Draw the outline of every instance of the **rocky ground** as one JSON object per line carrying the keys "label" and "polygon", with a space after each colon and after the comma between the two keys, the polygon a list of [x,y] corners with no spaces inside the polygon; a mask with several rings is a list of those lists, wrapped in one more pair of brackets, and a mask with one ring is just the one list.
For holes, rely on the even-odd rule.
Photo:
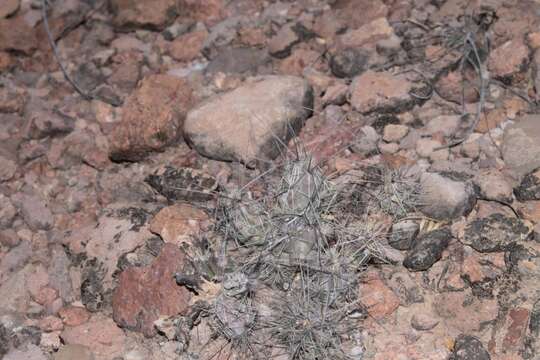
{"label": "rocky ground", "polygon": [[[0,357],[7,360],[257,359],[261,358],[294,359],[499,360],[540,359],[540,117],[537,106],[540,100],[540,4],[539,0],[312,0],[290,1],[234,0],[49,0],[44,23],[42,0],[1,0],[0,11]],[[58,59],[50,48],[54,40]]]}

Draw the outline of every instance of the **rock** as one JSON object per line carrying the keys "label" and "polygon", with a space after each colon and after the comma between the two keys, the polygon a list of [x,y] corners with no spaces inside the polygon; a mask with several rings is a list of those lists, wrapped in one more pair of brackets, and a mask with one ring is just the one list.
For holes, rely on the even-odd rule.
{"label": "rock", "polygon": [[133,0],[110,0],[110,6],[114,14],[113,23],[116,27],[123,29],[127,29],[146,28],[154,30],[162,30],[173,22],[177,13],[177,5],[175,0],[145,0],[141,1]]}
{"label": "rock", "polygon": [[40,344],[39,344],[42,349],[48,352],[53,352],[57,350],[61,347],[60,331],[53,331],[55,332],[42,333],[41,335]]}
{"label": "rock", "polygon": [[85,163],[97,169],[102,170],[110,164],[108,156],[108,146],[106,138],[97,130],[92,129],[78,129],[66,136],[53,139],[48,152],[46,156],[49,163],[53,168],[65,170],[77,165]]}
{"label": "rock", "polygon": [[340,106],[344,104],[346,100],[348,92],[348,85],[341,83],[336,83],[338,84],[331,85],[327,88],[322,98],[322,102],[323,106],[327,106],[324,110],[328,109],[328,105],[336,105]]}
{"label": "rock", "polygon": [[190,294],[188,290],[177,285],[173,277],[175,273],[182,272],[185,259],[185,255],[179,248],[172,244],[164,244],[160,254],[150,266],[141,268],[129,268],[120,274],[118,287],[114,290],[112,303],[114,320],[121,326],[136,331],[140,331],[149,337],[157,334],[153,323],[161,316],[171,316],[185,313],[189,305]]}
{"label": "rock", "polygon": [[179,204],[163,208],[154,218],[150,224],[150,230],[155,233],[159,234],[164,241],[179,246],[183,243],[191,244],[193,240],[200,236],[209,226],[209,216],[202,210],[187,204]]}
{"label": "rock", "polygon": [[365,70],[368,60],[368,54],[356,48],[348,48],[334,53],[330,60],[330,69],[335,76],[341,78],[352,78],[358,75]]}
{"label": "rock", "polygon": [[345,48],[362,48],[368,45],[372,45],[381,40],[387,39],[393,36],[394,32],[387,19],[383,17],[381,17],[356,29],[348,31],[339,37],[339,45]]}
{"label": "rock", "polygon": [[[540,168],[524,176],[521,182],[514,190],[514,194],[519,201],[523,201],[540,200]],[[1,202],[1,194],[0,196],[0,204]],[[1,226],[1,219],[0,221],[0,228]]]}
{"label": "rock", "polygon": [[477,102],[479,98],[479,94],[475,86],[472,86],[467,76],[464,79],[460,71],[456,70],[443,75],[438,79],[435,85],[435,88],[438,94],[447,101],[451,101],[458,104],[462,102],[462,89],[465,84],[465,103],[472,103]]}
{"label": "rock", "polygon": [[[20,242],[21,241],[19,237],[13,229],[9,228],[8,229],[1,231],[0,232],[0,245],[4,246],[9,249],[10,248],[17,246]],[[2,215],[0,211],[0,219]]]}
{"label": "rock", "polygon": [[359,130],[357,137],[354,141],[351,146],[352,151],[359,154],[366,156],[372,154],[377,151],[377,143],[379,142],[380,136],[374,128],[370,126],[364,126]]}
{"label": "rock", "polygon": [[32,255],[32,247],[30,241],[22,241],[18,246],[14,247],[5,254],[0,260],[0,283],[2,283],[12,274],[17,271],[21,268],[24,267]]}
{"label": "rock", "polygon": [[62,346],[58,352],[54,354],[54,360],[95,360],[94,354],[92,352],[88,347],[81,345],[74,344]]}
{"label": "rock", "polygon": [[14,91],[8,88],[0,87],[0,113],[17,113],[22,114],[26,103],[26,97],[24,93],[20,91]]}
{"label": "rock", "polygon": [[410,93],[413,89],[413,84],[407,79],[405,75],[394,75],[388,72],[376,72],[369,70],[359,76],[355,77],[350,87],[350,102],[354,109],[364,114],[376,112],[385,112],[396,113],[401,112],[410,108],[416,103],[415,99],[411,97]]}
{"label": "rock", "polygon": [[278,58],[284,58],[290,55],[291,50],[293,46],[300,42],[300,38],[293,28],[293,24],[289,24],[282,27],[274,36],[269,39],[267,46],[268,50],[271,55]]}
{"label": "rock", "polygon": [[523,348],[525,337],[529,323],[530,311],[523,307],[515,307],[517,308],[512,308],[507,312],[505,321],[502,328],[502,332],[503,336],[502,341],[497,344],[499,348],[505,352],[510,352],[514,351],[517,352]]}
{"label": "rock", "polygon": [[486,199],[489,200],[511,203],[512,201],[512,187],[508,181],[505,178],[502,173],[495,169],[490,169],[486,170],[482,170],[477,174],[473,180],[474,184],[479,187],[481,196]]}
{"label": "rock", "polygon": [[529,50],[522,38],[517,37],[514,39],[509,41],[494,49],[490,54],[488,62],[488,67],[493,77],[503,81],[507,81],[520,80],[515,78],[519,73],[526,72],[529,61]]}
{"label": "rock", "polygon": [[39,347],[33,344],[31,344],[19,349],[15,349],[7,353],[3,358],[3,360],[48,360],[47,356],[43,352]]}
{"label": "rock", "polygon": [[190,111],[186,119],[184,127],[185,136],[192,146],[202,155],[219,160],[228,161],[239,161],[250,166],[254,166],[258,160],[275,159],[284,149],[282,144],[286,143],[293,135],[297,134],[308,116],[312,113],[313,103],[313,91],[310,85],[303,79],[290,76],[269,76],[256,79],[230,92],[213,98]]}
{"label": "rock", "polygon": [[20,5],[20,0],[4,0],[0,6],[0,19],[9,17],[10,16],[14,14],[19,9]]}
{"label": "rock", "polygon": [[388,241],[389,245],[398,250],[409,250],[413,244],[419,231],[420,227],[416,222],[408,220],[404,220],[397,223],[393,224],[391,233],[390,237]]}
{"label": "rock", "polygon": [[180,15],[188,19],[204,22],[208,27],[216,24],[222,19],[227,16],[226,3],[222,0],[209,0],[202,2],[198,0],[180,0],[178,4],[178,8],[181,9]]}
{"label": "rock", "polygon": [[29,195],[21,193],[18,193],[12,196],[12,201],[16,204],[19,209],[19,211],[25,221],[32,230],[47,230],[51,228],[54,223],[54,217],[51,211],[48,207],[47,204],[38,197],[34,195]]}
{"label": "rock", "polygon": [[252,48],[232,48],[228,47],[220,51],[210,62],[206,68],[206,72],[210,74],[216,74],[221,72],[227,74],[242,74],[244,73],[255,74],[260,66],[267,64],[271,59],[267,53],[264,50]]}
{"label": "rock", "polygon": [[359,288],[360,293],[359,298],[360,302],[367,310],[370,316],[377,320],[381,320],[395,312],[400,304],[400,300],[392,290],[388,287],[386,285],[378,274],[370,271],[361,281],[361,284]]}
{"label": "rock", "polygon": [[125,102],[121,121],[109,136],[110,144],[110,155],[112,159],[136,161],[141,159],[153,151],[160,151],[177,140],[182,134],[182,125],[186,112],[192,101],[192,93],[191,89],[185,80],[167,75],[150,75],[141,81],[138,88]]}
{"label": "rock", "polygon": [[178,61],[185,62],[191,61],[200,56],[203,45],[208,33],[206,30],[198,30],[183,35],[177,38],[170,44],[169,48],[169,52],[172,58]]}
{"label": "rock", "polygon": [[[288,75],[301,76],[304,74],[304,70],[309,71],[313,70],[310,67],[317,62],[321,55],[317,52],[312,50],[308,50],[301,48],[299,48],[292,51],[291,55],[282,61],[279,68],[281,74]],[[306,77],[307,80],[311,83],[310,79]]]}
{"label": "rock", "polygon": [[35,111],[30,111],[30,114],[26,118],[26,122],[24,126],[24,134],[25,138],[34,139],[42,139],[48,137],[55,137],[65,135],[74,130],[75,124],[75,120],[65,116],[42,109],[39,109]]}
{"label": "rock", "polygon": [[425,127],[428,134],[433,135],[440,133],[447,137],[454,135],[458,129],[461,121],[461,117],[456,115],[442,115],[434,118],[429,121]]}
{"label": "rock", "polygon": [[526,238],[529,234],[530,230],[521,220],[498,213],[494,213],[485,218],[473,220],[465,229],[464,237],[460,241],[465,244],[470,246],[477,251],[482,252],[496,252],[505,251],[511,248],[518,241]]}
{"label": "rock", "polygon": [[37,42],[35,33],[19,15],[18,17],[6,19],[0,19],[0,51],[15,51],[23,53],[30,56],[37,46]]}
{"label": "rock", "polygon": [[436,152],[436,150],[435,149],[441,146],[440,142],[432,139],[426,138],[420,138],[416,143],[416,149],[417,154],[421,157],[427,158],[431,157],[434,152]]}
{"label": "rock", "polygon": [[5,194],[0,193],[0,229],[8,229],[12,224],[14,219],[17,214],[17,210],[16,209],[9,198],[4,195]]}
{"label": "rock", "polygon": [[387,142],[398,142],[407,135],[407,134],[409,130],[408,126],[402,125],[389,124],[384,127],[383,138],[383,140]]}
{"label": "rock", "polygon": [[460,335],[456,340],[454,346],[454,351],[448,360],[490,360],[491,358],[488,352],[484,348],[480,340],[472,336],[466,335]]}
{"label": "rock", "polygon": [[[118,53],[111,58],[112,63],[111,66],[112,74],[107,78],[107,83],[124,92],[125,93],[131,93],[141,78],[141,68],[144,62],[144,56],[139,50],[127,50]],[[123,103],[113,89],[102,86],[96,90],[96,93],[106,99],[112,100],[114,105]]]}
{"label": "rock", "polygon": [[11,180],[15,175],[18,167],[16,162],[1,155],[0,156],[0,183],[3,182]]}
{"label": "rock", "polygon": [[422,213],[431,218],[439,220],[447,220],[456,219],[469,213],[476,203],[476,198],[473,186],[468,182],[459,180],[455,180],[437,173],[423,173],[420,180],[421,184],[420,204],[421,203],[420,209]]}
{"label": "rock", "polygon": [[72,264],[65,251],[64,247],[58,244],[54,244],[53,246],[50,246],[50,255],[48,271],[49,279],[49,285],[56,290],[63,301],[70,302],[74,300],[75,296],[72,284],[72,280],[69,271],[69,269]]}
{"label": "rock", "polygon": [[408,252],[403,264],[407,269],[414,271],[421,271],[426,270],[442,258],[442,253],[449,244],[452,237],[450,231],[446,228],[431,231],[416,239],[411,250]]}
{"label": "rock", "polygon": [[63,323],[61,319],[55,316],[53,316],[49,315],[39,320],[38,325],[41,330],[45,332],[51,332],[56,331],[63,330]]}
{"label": "rock", "polygon": [[167,166],[159,168],[145,179],[146,182],[162,195],[166,197],[169,201],[187,200],[192,201],[206,201],[214,198],[215,194],[218,189],[218,183],[216,179],[202,171],[190,168],[175,168]]}
{"label": "rock", "polygon": [[527,115],[518,120],[516,123],[505,128],[502,145],[502,150],[503,158],[508,169],[515,173],[518,179],[525,175],[540,167],[540,118],[536,115]]}
{"label": "rock", "polygon": [[434,328],[438,325],[440,321],[439,320],[435,318],[433,314],[427,314],[417,313],[419,314],[414,314],[411,319],[411,325],[415,330],[422,331],[428,331]]}
{"label": "rock", "polygon": [[59,310],[58,314],[66,326],[70,326],[74,327],[86,323],[90,318],[90,314],[84,307],[72,306],[68,306]]}
{"label": "rock", "polygon": [[[66,346],[70,346],[79,345],[91,349],[95,357],[95,360],[113,360],[124,355],[126,338],[122,330],[117,327],[113,320],[103,315],[94,315],[89,321],[81,325],[72,327],[66,327],[61,334],[61,338]],[[81,353],[79,350],[74,350],[75,354]],[[81,351],[84,355],[86,351]]]}

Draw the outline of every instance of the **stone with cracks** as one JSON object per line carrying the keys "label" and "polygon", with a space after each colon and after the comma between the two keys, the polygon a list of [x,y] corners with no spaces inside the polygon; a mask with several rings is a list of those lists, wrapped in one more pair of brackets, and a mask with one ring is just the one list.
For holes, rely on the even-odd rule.
{"label": "stone with cracks", "polygon": [[190,294],[188,290],[177,285],[173,275],[178,272],[182,272],[185,259],[185,254],[173,244],[168,243],[163,246],[160,254],[150,266],[141,268],[131,267],[120,274],[118,287],[114,290],[112,301],[113,317],[117,324],[128,329],[141,332],[148,337],[155,335],[154,322],[163,316],[172,316],[185,313],[189,306]]}
{"label": "stone with cracks", "polygon": [[516,123],[505,128],[503,139],[502,148],[503,158],[507,168],[513,172],[519,178],[534,170],[540,166],[540,116],[536,115],[528,115],[516,120]]}
{"label": "stone with cracks", "polygon": [[250,166],[255,166],[259,160],[274,159],[283,151],[288,140],[298,132],[312,112],[313,104],[313,91],[308,82],[298,77],[290,76],[268,76],[255,79],[228,93],[213,98],[194,109],[187,116],[184,127],[184,132],[188,141],[200,154],[215,159],[225,161],[238,161]]}
{"label": "stone with cracks", "polygon": [[443,228],[443,229],[434,230],[417,239],[408,254],[403,263],[404,266],[410,270],[415,271],[421,271],[426,270],[442,258],[442,253],[448,245],[452,236],[448,229]]}

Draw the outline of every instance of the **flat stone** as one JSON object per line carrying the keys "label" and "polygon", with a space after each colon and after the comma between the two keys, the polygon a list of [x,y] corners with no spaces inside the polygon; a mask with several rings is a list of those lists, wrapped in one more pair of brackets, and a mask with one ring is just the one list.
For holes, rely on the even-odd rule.
{"label": "flat stone", "polygon": [[154,217],[150,224],[150,231],[159,234],[164,241],[168,243],[172,243],[179,246],[183,243],[191,244],[193,240],[202,235],[203,231],[209,227],[209,217],[204,211],[188,204],[179,204],[164,208]]}
{"label": "flat stone", "polygon": [[95,360],[94,354],[92,352],[88,347],[81,345],[74,344],[62,346],[58,352],[54,354],[54,360]]}
{"label": "flat stone", "polygon": [[450,356],[449,360],[490,360],[491,358],[488,352],[484,348],[482,342],[478,339],[472,336],[466,335],[459,335],[455,342],[453,354]]}
{"label": "flat stone", "polygon": [[298,133],[307,117],[312,113],[313,101],[313,91],[310,85],[303,79],[291,76],[269,76],[255,79],[232,91],[215,97],[197,107],[189,112],[184,125],[185,136],[189,142],[200,154],[214,159],[226,161],[238,161],[253,167],[259,160],[275,159],[284,149],[282,144],[286,143],[291,137]]}
{"label": "flat stone", "polygon": [[7,353],[3,358],[3,360],[48,360],[47,356],[44,353],[39,347],[33,344],[30,344],[20,349],[15,349]]}
{"label": "flat stone", "polygon": [[387,142],[397,142],[399,141],[406,136],[409,130],[408,126],[396,124],[390,124],[385,126],[383,134],[383,140]]}
{"label": "flat stone", "polygon": [[145,0],[141,1],[135,0],[111,0],[110,5],[114,14],[113,22],[116,27],[123,29],[129,29],[146,28],[154,30],[162,30],[173,22],[177,13],[177,5],[175,0]]}
{"label": "flat stone", "polygon": [[[540,200],[540,169],[538,169],[524,176],[520,184],[514,189],[514,193],[516,197],[519,201],[523,201]],[[0,197],[0,203],[1,201],[1,195]],[[1,225],[1,219],[0,222]]]}
{"label": "flat stone", "polygon": [[0,51],[18,51],[23,53],[29,55],[37,48],[37,42],[35,32],[25,22],[22,17],[18,16],[18,17],[6,19],[0,19]]}
{"label": "flat stone", "polygon": [[516,119],[516,123],[505,128],[503,139],[502,148],[503,158],[508,169],[515,173],[517,178],[521,179],[525,175],[540,167],[540,116],[536,115],[528,115],[521,118]]}
{"label": "flat stone", "polygon": [[350,87],[350,102],[354,109],[364,114],[375,112],[382,112],[399,113],[412,107],[417,101],[409,95],[414,86],[405,75],[394,75],[388,72],[376,72],[369,70],[360,75],[355,77]]}
{"label": "flat stone", "polygon": [[507,203],[511,203],[513,198],[512,194],[513,190],[510,183],[501,172],[495,169],[489,169],[487,170],[483,170],[478,173],[473,180],[474,184],[478,186],[480,190],[480,195],[484,198],[488,200],[498,201]]}
{"label": "flat stone", "polygon": [[361,281],[361,285],[359,288],[360,294],[359,298],[361,302],[366,308],[370,315],[377,320],[380,320],[394,313],[400,304],[400,300],[396,295],[383,281],[377,273],[369,273]]}
{"label": "flat stone", "polygon": [[48,208],[46,203],[38,197],[34,195],[29,195],[21,193],[18,193],[12,196],[12,199],[19,209],[19,210],[25,221],[32,230],[47,230],[51,228],[54,223],[54,217],[50,209]]}
{"label": "flat stone", "polygon": [[397,223],[393,224],[391,234],[389,240],[389,245],[396,249],[401,250],[409,250],[413,244],[419,231],[419,226],[416,222],[408,220],[404,220]]}
{"label": "flat stone", "polygon": [[19,9],[20,5],[20,0],[4,0],[0,5],[0,19],[9,17],[10,16],[14,14]]}
{"label": "flat stone", "polygon": [[153,323],[162,316],[172,316],[186,313],[189,306],[190,294],[186,288],[177,285],[173,275],[178,272],[182,272],[185,255],[179,248],[169,243],[163,246],[160,254],[150,266],[139,268],[131,267],[120,274],[118,286],[114,291],[112,301],[113,317],[117,324],[134,331],[140,331],[146,336],[151,337],[157,333]]}

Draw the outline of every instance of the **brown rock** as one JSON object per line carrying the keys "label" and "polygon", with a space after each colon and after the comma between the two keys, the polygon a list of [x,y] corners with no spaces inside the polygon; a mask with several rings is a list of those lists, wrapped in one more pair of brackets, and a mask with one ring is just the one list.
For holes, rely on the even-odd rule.
{"label": "brown rock", "polygon": [[339,43],[342,48],[359,48],[369,44],[375,44],[377,41],[390,38],[394,33],[393,29],[389,24],[387,18],[381,17],[359,28],[347,32],[339,37]]}
{"label": "brown rock", "polygon": [[482,196],[488,200],[500,201],[501,202],[511,203],[513,196],[513,189],[510,181],[499,171],[495,169],[488,169],[486,170],[481,170],[475,177],[473,181],[479,188]]}
{"label": "brown rock", "polygon": [[49,163],[54,169],[67,169],[80,164],[84,163],[88,164],[97,169],[103,170],[110,164],[106,139],[102,134],[97,131],[93,131],[89,129],[78,129],[65,137],[55,138],[52,142],[48,152],[46,156]]}
{"label": "brown rock", "polygon": [[293,51],[291,55],[282,61],[280,65],[280,72],[287,75],[291,75],[302,76],[304,68],[311,66],[315,63],[320,56],[318,52],[311,50],[302,49],[298,49]]}
{"label": "brown rock", "polygon": [[34,299],[38,304],[43,305],[51,304],[54,300],[58,298],[58,291],[55,289],[47,286],[42,288],[34,295]]}
{"label": "brown rock", "polygon": [[480,119],[477,126],[476,125],[475,131],[482,133],[486,133],[491,130],[499,126],[503,122],[507,120],[506,110],[502,108],[497,108],[488,112],[483,116]]}
{"label": "brown rock", "polygon": [[107,79],[108,83],[115,86],[119,89],[128,93],[132,91],[135,87],[140,79],[141,73],[141,67],[145,58],[142,53],[136,50],[129,50],[118,53],[111,58],[112,64],[112,75]]}
{"label": "brown rock", "polygon": [[13,64],[13,59],[11,55],[8,52],[0,51],[0,72],[8,71],[12,66]]}
{"label": "brown rock", "polygon": [[[355,0],[353,1],[343,1],[338,10],[336,11],[340,19],[341,19],[351,28],[358,28],[373,21],[374,19],[385,18],[388,14],[389,10],[384,1],[380,0]],[[361,9],[361,11],[357,10]]]}
{"label": "brown rock", "polygon": [[26,99],[23,93],[6,88],[0,88],[0,113],[22,113],[26,102]]}
{"label": "brown rock", "polygon": [[110,5],[115,15],[112,21],[116,27],[129,29],[138,28],[147,28],[157,30],[162,30],[173,21],[176,15],[177,9],[175,0],[111,0]]}
{"label": "brown rock", "polygon": [[91,350],[87,347],[82,345],[73,344],[71,345],[62,346],[58,352],[54,354],[54,360],[93,360],[95,359],[94,355]]}
{"label": "brown rock", "polygon": [[113,318],[119,325],[135,331],[140,331],[149,337],[155,335],[154,321],[158,320],[160,316],[172,316],[185,313],[189,306],[190,294],[188,290],[177,285],[173,277],[176,272],[181,272],[185,256],[179,248],[172,244],[164,244],[160,254],[150,266],[141,268],[129,268],[120,275],[118,287],[114,291],[112,300]]}
{"label": "brown rock", "polygon": [[403,75],[396,75],[386,72],[376,72],[369,70],[354,79],[350,87],[350,101],[352,106],[358,111],[365,114],[377,111],[399,112],[413,105],[414,101],[409,94],[413,88],[413,84]]}
{"label": "brown rock", "polygon": [[192,101],[192,94],[191,89],[185,80],[167,75],[152,75],[142,80],[137,89],[127,100],[123,107],[122,119],[118,125],[110,134],[110,157],[116,160],[127,160],[136,161],[141,159],[152,151],[159,151],[175,141],[181,136],[181,129],[185,114]]}
{"label": "brown rock", "polygon": [[178,61],[184,62],[188,62],[193,60],[199,56],[203,46],[203,44],[209,33],[205,30],[201,30],[199,31],[194,31],[183,35],[177,38],[170,44],[169,48],[169,52],[172,58]]}
{"label": "brown rock", "polygon": [[465,89],[465,103],[473,103],[479,100],[479,94],[476,88],[478,86],[473,83],[466,77],[464,80],[460,71],[454,71],[440,77],[435,85],[438,94],[446,100],[461,104],[462,98],[462,90]]}
{"label": "brown rock", "polygon": [[199,0],[180,0],[178,6],[180,10],[180,15],[192,20],[204,22],[208,27],[216,24],[227,15],[225,0],[207,0],[203,2]]}
{"label": "brown rock", "polygon": [[376,320],[380,320],[392,314],[397,309],[400,304],[400,300],[396,295],[383,281],[378,274],[372,272],[366,275],[366,276],[362,281],[359,289],[360,293],[360,301],[366,308],[370,315]]}
{"label": "brown rock", "polygon": [[516,76],[526,70],[529,60],[529,50],[528,48],[521,38],[516,38],[503,44],[491,52],[488,62],[488,67],[494,77],[504,80],[519,80]]}
{"label": "brown rock", "polygon": [[239,39],[241,43],[250,47],[263,47],[266,43],[266,36],[262,28],[255,28],[243,27],[238,30]]}
{"label": "brown rock", "polygon": [[407,135],[409,129],[408,127],[404,125],[394,124],[389,124],[384,127],[383,138],[384,141],[389,142],[397,142]]}
{"label": "brown rock", "polygon": [[90,313],[83,307],[73,306],[68,306],[60,309],[58,314],[66,326],[78,326],[88,321],[90,317]]}
{"label": "brown rock", "polygon": [[508,317],[509,322],[506,334],[502,345],[506,348],[515,348],[520,345],[520,341],[523,341],[523,338],[527,329],[528,322],[529,318],[529,309],[521,308],[509,310]]}
{"label": "brown rock", "polygon": [[61,319],[55,316],[47,316],[39,320],[38,325],[40,329],[46,332],[49,332],[63,330],[64,326],[64,325]]}
{"label": "brown rock", "polygon": [[293,26],[290,24],[284,26],[269,40],[267,45],[269,53],[274,56],[278,58],[284,58],[290,55],[291,48],[295,45],[301,41],[297,33],[293,30]]}
{"label": "brown rock", "polygon": [[37,48],[37,42],[34,31],[26,23],[20,15],[19,17],[7,19],[0,19],[0,51],[17,51],[29,55]]}
{"label": "brown rock", "polygon": [[179,204],[164,208],[156,215],[150,224],[150,230],[155,233],[159,234],[165,242],[173,243],[178,246],[185,242],[191,243],[192,239],[200,235],[202,231],[208,227],[209,223],[209,216],[202,210],[187,204]]}
{"label": "brown rock", "polygon": [[87,322],[81,325],[72,327],[66,327],[61,334],[61,338],[66,345],[83,345],[92,350],[96,360],[112,360],[118,357],[122,357],[124,354],[126,338],[122,330],[117,327],[113,320],[100,314],[96,314]]}
{"label": "brown rock", "polygon": [[6,18],[12,15],[19,9],[20,5],[20,0],[3,0],[0,4],[0,19],[5,18]]}

